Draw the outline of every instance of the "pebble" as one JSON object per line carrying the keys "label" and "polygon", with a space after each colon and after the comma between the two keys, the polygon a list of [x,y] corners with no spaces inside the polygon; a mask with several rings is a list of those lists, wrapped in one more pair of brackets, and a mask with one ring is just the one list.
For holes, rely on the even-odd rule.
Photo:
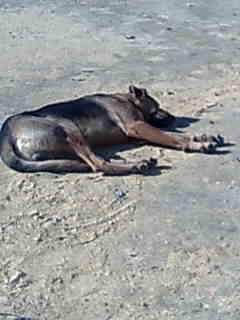
{"label": "pebble", "polygon": [[117,200],[121,200],[126,197],[127,193],[120,189],[116,188],[114,191],[114,192],[116,199]]}
{"label": "pebble", "polygon": [[7,201],[11,201],[11,199],[10,195],[7,195],[6,198]]}
{"label": "pebble", "polygon": [[197,4],[193,3],[190,2],[185,5],[190,8],[197,6],[195,5]]}
{"label": "pebble", "polygon": [[36,209],[30,211],[26,214],[30,217],[38,216],[39,215],[39,211]]}
{"label": "pebble", "polygon": [[35,237],[32,239],[37,243],[42,242],[43,241],[43,237],[41,233],[40,233]]}
{"label": "pebble", "polygon": [[76,77],[72,78],[72,81],[75,81],[82,82],[87,80],[83,77]]}
{"label": "pebble", "polygon": [[9,279],[8,284],[9,285],[13,288],[16,287],[16,286],[21,280],[22,279],[26,276],[26,275],[27,274],[22,271],[18,271]]}
{"label": "pebble", "polygon": [[136,36],[132,35],[125,35],[125,38],[128,40],[132,40],[136,39]]}

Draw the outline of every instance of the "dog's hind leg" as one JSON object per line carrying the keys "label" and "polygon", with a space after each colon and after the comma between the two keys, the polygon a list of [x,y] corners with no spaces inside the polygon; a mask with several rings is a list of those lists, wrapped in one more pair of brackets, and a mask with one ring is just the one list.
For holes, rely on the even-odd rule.
{"label": "dog's hind leg", "polygon": [[71,132],[66,134],[68,135],[67,140],[75,152],[77,156],[86,162],[91,168],[95,172],[99,171],[103,172],[107,174],[119,174],[138,173],[142,172],[156,165],[156,161],[152,159],[148,160],[144,160],[136,162],[130,163],[132,162],[116,161],[107,161],[95,155],[95,154],[90,148],[90,147],[83,137],[80,132],[76,133]]}
{"label": "dog's hind leg", "polygon": [[14,170],[21,172],[47,172],[58,173],[81,172],[86,172],[90,171],[90,167],[86,164],[78,160],[79,159],[74,160],[70,159],[60,159],[42,160],[38,161],[28,160],[23,158],[16,152],[11,139],[10,135],[6,135],[2,141],[0,151],[1,157],[4,163],[8,166]]}
{"label": "dog's hind leg", "polygon": [[215,137],[211,136],[208,139],[206,135],[200,136],[193,136],[186,134],[166,133],[142,121],[135,121],[128,124],[124,124],[124,131],[129,137],[148,141],[155,144],[176,149],[181,150],[193,152],[202,152],[209,153],[213,152],[216,148],[224,145],[224,141],[222,137],[219,136]]}
{"label": "dog's hind leg", "polygon": [[90,167],[86,164],[78,160],[62,159],[45,160],[41,161],[30,161],[22,159],[18,165],[17,168],[18,171],[33,173],[34,172],[49,172],[58,174],[71,173],[84,173],[89,172],[91,171]]}

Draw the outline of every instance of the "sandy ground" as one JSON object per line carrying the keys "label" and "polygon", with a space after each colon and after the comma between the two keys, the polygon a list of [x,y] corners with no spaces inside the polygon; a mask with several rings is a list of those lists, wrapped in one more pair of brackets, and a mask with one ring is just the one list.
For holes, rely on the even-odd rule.
{"label": "sandy ground", "polygon": [[0,319],[44,320],[63,319],[73,320],[182,319],[190,320],[208,319],[219,320],[240,319],[240,260],[239,240],[240,216],[239,211],[240,173],[239,84],[240,67],[238,60],[240,49],[239,17],[240,13],[239,1],[180,1],[128,0],[110,1],[30,1],[0,1],[0,123],[11,114],[52,102],[77,97],[87,93],[97,92],[125,91],[130,83],[143,85],[161,102],[163,107],[180,116],[199,118],[198,122],[182,130],[222,134],[235,145],[216,155],[194,155],[147,146],[126,150],[115,149],[116,155],[129,158],[157,157],[159,165],[170,166],[171,170],[156,171],[144,176],[104,177],[100,174],[64,175],[42,174],[18,174],[0,164]]}

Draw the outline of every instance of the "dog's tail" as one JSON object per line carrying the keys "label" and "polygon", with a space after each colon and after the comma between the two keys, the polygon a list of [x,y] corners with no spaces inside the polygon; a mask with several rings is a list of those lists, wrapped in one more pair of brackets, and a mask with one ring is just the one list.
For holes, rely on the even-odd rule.
{"label": "dog's tail", "polygon": [[71,172],[88,172],[90,168],[79,160],[63,159],[58,159],[39,161],[33,161],[24,159],[20,156],[15,148],[14,140],[11,134],[11,130],[9,127],[9,120],[6,120],[3,125],[0,132],[0,156],[2,160],[7,166],[16,171],[29,173],[38,172],[66,173]]}

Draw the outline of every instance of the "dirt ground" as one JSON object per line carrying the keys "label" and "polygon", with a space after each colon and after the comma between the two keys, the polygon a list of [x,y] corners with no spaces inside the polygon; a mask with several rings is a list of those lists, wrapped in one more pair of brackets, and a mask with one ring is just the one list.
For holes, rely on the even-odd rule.
{"label": "dirt ground", "polygon": [[240,251],[239,246],[240,208],[240,146],[240,108],[240,67],[238,59],[240,50],[239,16],[240,12],[240,1],[160,1],[124,0],[106,1],[102,0],[70,1],[4,1],[0,2],[0,125],[8,115],[56,101],[78,97],[87,93],[125,91],[131,83],[145,86],[161,103],[162,107],[178,115],[200,120],[190,124],[188,120],[182,131],[220,133],[234,144],[215,155],[190,154],[148,146],[127,149],[118,147],[108,150],[109,154],[134,159],[155,157],[164,170],[156,170],[144,176],[138,175],[115,177],[105,177],[100,174],[18,174],[0,164],[0,319],[29,320],[53,320],[57,319],[78,320],[123,320],[127,319],[182,320],[219,320],[240,319]]}

